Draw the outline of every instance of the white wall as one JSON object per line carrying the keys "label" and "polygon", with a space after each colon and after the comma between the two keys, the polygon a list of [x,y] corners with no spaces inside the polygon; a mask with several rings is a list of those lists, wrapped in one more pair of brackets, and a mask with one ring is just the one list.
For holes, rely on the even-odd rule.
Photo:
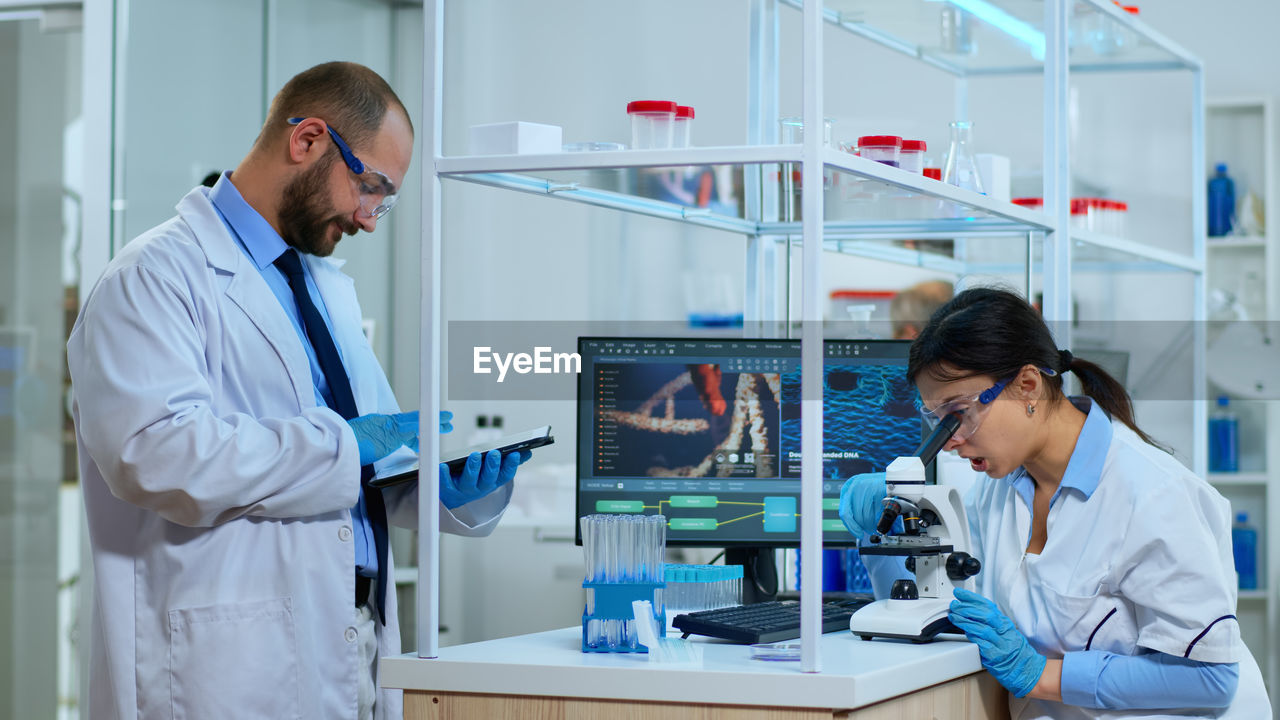
{"label": "white wall", "polygon": [[1164,0],[1154,3],[1144,3],[1140,6],[1142,19],[1204,61],[1206,73],[1206,92],[1209,97],[1269,95],[1280,94],[1280,77],[1273,70],[1280,65],[1280,46],[1275,42],[1274,30],[1280,23],[1280,4],[1269,0],[1244,0],[1240,2],[1207,4],[1193,0]]}
{"label": "white wall", "polygon": [[117,48],[117,87],[124,90],[117,99],[119,124],[116,132],[123,135],[123,157],[116,157],[118,183],[114,197],[124,200],[123,233],[112,240],[117,249],[146,230],[173,216],[178,201],[210,171],[232,169],[240,162],[258,132],[265,112],[262,64],[263,14],[258,2],[238,1],[214,4],[186,1],[133,0],[121,4],[118,15],[123,41]]}
{"label": "white wall", "polygon": [[[118,17],[122,30],[117,81],[124,90],[118,131],[123,137],[115,196],[124,200],[123,223],[113,242],[117,248],[175,214],[176,202],[211,170],[232,170],[248,151],[259,132],[271,98],[295,74],[322,61],[351,60],[373,68],[396,85],[393,73],[393,8],[379,0],[239,0],[213,4],[191,0],[132,0],[119,6]],[[394,288],[387,280],[393,271],[392,244],[398,217],[393,214],[371,235],[361,234],[340,244],[334,256],[348,260],[344,270],[355,278],[364,317],[376,320],[375,350],[389,366]]]}

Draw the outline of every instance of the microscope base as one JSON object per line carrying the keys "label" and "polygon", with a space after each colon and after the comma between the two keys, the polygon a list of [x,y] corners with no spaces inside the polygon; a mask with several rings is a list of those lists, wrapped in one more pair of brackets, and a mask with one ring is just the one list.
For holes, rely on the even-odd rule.
{"label": "microscope base", "polygon": [[932,642],[940,633],[952,634],[962,632],[949,621],[947,615],[951,599],[923,598],[911,600],[878,600],[859,609],[850,617],[850,631],[864,640],[870,640],[874,637],[909,640],[916,643]]}

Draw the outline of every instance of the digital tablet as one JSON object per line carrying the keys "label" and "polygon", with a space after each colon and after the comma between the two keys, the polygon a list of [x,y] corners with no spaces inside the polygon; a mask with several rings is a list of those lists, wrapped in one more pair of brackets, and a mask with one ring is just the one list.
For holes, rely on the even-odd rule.
{"label": "digital tablet", "polygon": [[[551,426],[547,425],[537,428],[505,436],[489,442],[455,450],[441,452],[441,461],[449,466],[452,472],[461,469],[472,452],[486,453],[497,448],[504,455],[511,452],[522,450],[529,450],[553,443],[555,438],[551,435]],[[387,467],[383,469],[368,482],[371,487],[382,488],[418,480],[419,463],[417,459]]]}

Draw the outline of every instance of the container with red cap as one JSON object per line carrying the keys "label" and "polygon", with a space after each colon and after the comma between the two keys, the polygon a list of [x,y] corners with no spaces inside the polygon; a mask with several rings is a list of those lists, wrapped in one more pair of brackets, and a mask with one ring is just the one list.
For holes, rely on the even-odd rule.
{"label": "container with red cap", "polygon": [[926,177],[934,180],[941,181],[942,177],[942,168],[932,167],[924,167],[921,173]]}
{"label": "container with red cap", "polygon": [[1126,230],[1125,223],[1128,207],[1127,203],[1110,199],[1099,199],[1094,200],[1090,207],[1091,228],[1100,232],[1116,237],[1124,237]]}
{"label": "container with red cap", "polygon": [[1089,198],[1072,198],[1069,200],[1070,214],[1070,229],[1086,230],[1090,229],[1089,224]]}
{"label": "container with red cap", "polygon": [[1106,226],[1108,218],[1107,203],[1108,201],[1102,198],[1082,198],[1085,206],[1086,218],[1086,227],[1090,230],[1097,232],[1104,233],[1108,232]]}
{"label": "container with red cap", "polygon": [[674,136],[673,147],[682,148],[687,148],[691,146],[691,127],[695,116],[695,112],[693,106],[682,105],[678,105],[674,121]]}
{"label": "container with red cap", "polygon": [[895,167],[899,167],[900,160],[899,156],[904,142],[900,136],[882,135],[866,135],[858,138],[857,146],[858,154],[862,157]]}
{"label": "container with red cap", "polygon": [[1044,203],[1042,197],[1019,197],[1010,199],[1012,203],[1036,212],[1042,212]]}
{"label": "container with red cap", "polygon": [[899,156],[899,167],[904,170],[919,174],[924,170],[924,157],[927,146],[924,140],[903,140]]}
{"label": "container with red cap", "polygon": [[1112,205],[1112,227],[1111,234],[1117,237],[1125,237],[1127,233],[1127,215],[1129,207],[1127,202],[1119,201],[1111,201]]}
{"label": "container with red cap", "polygon": [[1117,237],[1123,234],[1123,224],[1120,218],[1121,207],[1127,207],[1123,203],[1105,198],[1080,198],[1086,207],[1085,211],[1087,218],[1086,224],[1087,228],[1093,231]]}
{"label": "container with red cap", "polygon": [[637,100],[628,103],[627,112],[631,119],[632,141],[632,149],[664,149],[673,147],[675,122],[678,106],[675,101],[651,100]]}
{"label": "container with red cap", "polygon": [[830,291],[830,320],[857,323],[847,327],[859,332],[859,337],[874,337],[882,335],[888,335],[891,303],[897,292],[891,290],[841,289]]}

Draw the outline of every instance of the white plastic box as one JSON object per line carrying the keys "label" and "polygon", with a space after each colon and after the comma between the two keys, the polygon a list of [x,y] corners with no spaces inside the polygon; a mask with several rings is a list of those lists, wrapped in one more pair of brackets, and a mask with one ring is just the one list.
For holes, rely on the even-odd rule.
{"label": "white plastic box", "polygon": [[473,155],[499,155],[561,153],[563,132],[560,126],[520,121],[513,121],[470,126],[469,153]]}
{"label": "white plastic box", "polygon": [[1011,165],[1010,158],[1002,155],[987,153],[976,153],[975,158],[979,174],[983,181],[983,186],[988,196],[1000,200],[1009,201],[1011,197]]}

